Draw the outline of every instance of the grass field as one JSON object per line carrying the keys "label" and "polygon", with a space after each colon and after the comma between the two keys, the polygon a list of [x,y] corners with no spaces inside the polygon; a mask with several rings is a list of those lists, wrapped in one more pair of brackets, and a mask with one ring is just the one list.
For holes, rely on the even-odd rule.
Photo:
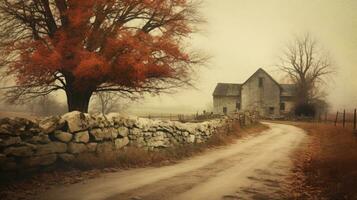
{"label": "grass field", "polygon": [[345,128],[331,124],[317,123],[292,123],[295,125],[307,131],[309,139],[296,153],[294,159],[295,164],[294,173],[292,180],[292,193],[294,199],[357,199],[357,135],[353,133],[351,126]]}

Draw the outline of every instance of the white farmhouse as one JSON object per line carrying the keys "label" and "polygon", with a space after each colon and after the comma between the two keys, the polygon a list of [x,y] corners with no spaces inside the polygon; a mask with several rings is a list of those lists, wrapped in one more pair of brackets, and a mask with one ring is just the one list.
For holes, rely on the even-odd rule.
{"label": "white farmhouse", "polygon": [[258,111],[261,116],[266,117],[279,117],[291,113],[294,107],[295,85],[293,84],[280,84],[273,79],[266,71],[260,68],[242,84],[218,83],[213,93],[213,104],[214,108],[213,110],[214,114],[231,114],[240,111],[251,110]]}

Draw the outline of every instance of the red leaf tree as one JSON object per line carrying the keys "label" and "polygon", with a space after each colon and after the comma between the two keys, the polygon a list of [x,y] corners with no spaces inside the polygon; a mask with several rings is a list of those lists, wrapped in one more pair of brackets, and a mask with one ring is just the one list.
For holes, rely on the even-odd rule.
{"label": "red leaf tree", "polygon": [[198,2],[186,0],[2,0],[0,4],[0,27],[1,63],[6,69],[6,77],[15,77],[17,87],[11,87],[6,93],[10,100],[21,100],[46,95],[57,90],[64,90],[67,96],[68,110],[88,111],[88,105],[92,94],[100,92],[117,92],[128,95],[146,93],[158,93],[166,90],[191,84],[191,78],[195,67],[206,60],[198,54],[190,51],[185,45],[185,39],[197,30],[196,26],[203,22],[197,12]]}

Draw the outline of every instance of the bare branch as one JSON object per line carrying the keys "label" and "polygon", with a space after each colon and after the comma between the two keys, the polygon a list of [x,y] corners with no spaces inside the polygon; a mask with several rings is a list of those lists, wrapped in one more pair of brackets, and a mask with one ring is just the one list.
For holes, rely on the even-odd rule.
{"label": "bare branch", "polygon": [[323,50],[319,48],[317,43],[308,33],[302,37],[296,37],[293,43],[287,46],[287,50],[283,53],[283,57],[281,58],[281,62],[278,66],[282,71],[289,75],[292,82],[296,84],[297,88],[297,101],[300,103],[308,103],[320,95],[315,91],[319,91],[318,86],[326,77],[334,72],[333,66],[329,56]]}

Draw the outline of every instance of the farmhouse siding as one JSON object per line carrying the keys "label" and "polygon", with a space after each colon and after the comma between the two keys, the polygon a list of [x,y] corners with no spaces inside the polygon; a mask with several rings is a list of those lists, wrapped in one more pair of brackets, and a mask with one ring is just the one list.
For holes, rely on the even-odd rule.
{"label": "farmhouse siding", "polygon": [[286,115],[291,113],[295,106],[295,105],[294,101],[290,100],[288,101],[282,101],[280,102],[284,104],[284,110],[280,110],[280,111],[282,115]]}
{"label": "farmhouse siding", "polygon": [[232,96],[224,97],[226,96],[223,96],[219,97],[214,97],[214,110],[213,112],[217,114],[224,114],[223,112],[224,108],[226,108],[227,114],[231,114],[237,111],[237,110],[236,106],[238,102],[239,104],[239,99],[237,99],[237,97]]}
{"label": "farmhouse siding", "polygon": [[241,93],[242,95],[242,110],[254,110],[259,111],[260,114],[266,116],[275,116],[279,115],[280,99],[280,87],[268,74],[261,70],[259,70],[252,76],[243,84]]}

